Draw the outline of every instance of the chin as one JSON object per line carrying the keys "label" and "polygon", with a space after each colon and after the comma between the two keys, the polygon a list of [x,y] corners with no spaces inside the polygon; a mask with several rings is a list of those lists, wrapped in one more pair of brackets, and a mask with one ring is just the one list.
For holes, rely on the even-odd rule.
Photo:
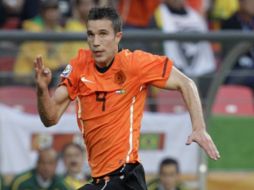
{"label": "chin", "polygon": [[106,63],[106,59],[101,57],[102,58],[95,58],[95,62],[98,64],[105,64]]}

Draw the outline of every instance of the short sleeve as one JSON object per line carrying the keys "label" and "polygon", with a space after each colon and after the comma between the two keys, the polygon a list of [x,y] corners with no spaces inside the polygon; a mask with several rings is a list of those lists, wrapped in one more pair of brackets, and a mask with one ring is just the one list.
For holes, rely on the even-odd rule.
{"label": "short sleeve", "polygon": [[61,74],[60,77],[61,77],[61,81],[59,85],[65,85],[67,88],[70,99],[73,100],[77,97],[78,93],[78,85],[80,73],[80,69],[79,67],[83,60],[84,63],[84,55],[83,50],[79,50],[79,52],[77,56],[70,61],[70,64],[67,65],[64,70]]}
{"label": "short sleeve", "polygon": [[168,79],[172,69],[173,63],[168,57],[164,56],[160,56],[152,54],[142,51],[135,51],[133,60],[135,65],[138,67],[138,71],[141,84],[151,84],[161,88],[165,87],[167,79]]}

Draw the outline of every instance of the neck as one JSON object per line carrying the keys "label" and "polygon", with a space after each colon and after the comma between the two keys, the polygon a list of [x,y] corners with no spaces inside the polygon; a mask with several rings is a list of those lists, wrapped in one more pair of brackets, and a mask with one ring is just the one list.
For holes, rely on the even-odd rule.
{"label": "neck", "polygon": [[51,184],[52,180],[50,179],[45,179],[41,176],[38,174],[37,173],[36,178],[38,183],[41,187],[45,188],[49,188],[49,187]]}
{"label": "neck", "polygon": [[112,58],[108,61],[104,63],[96,63],[96,66],[100,68],[104,68],[109,66],[113,60],[114,58],[115,57]]}
{"label": "neck", "polygon": [[117,52],[118,54],[118,46],[115,50],[113,57],[111,57],[108,61],[101,63],[96,63],[97,67],[101,68],[108,67],[112,62],[113,61],[116,54]]}
{"label": "neck", "polygon": [[56,25],[54,23],[46,22],[45,23],[45,28],[50,30],[54,30],[54,29]]}

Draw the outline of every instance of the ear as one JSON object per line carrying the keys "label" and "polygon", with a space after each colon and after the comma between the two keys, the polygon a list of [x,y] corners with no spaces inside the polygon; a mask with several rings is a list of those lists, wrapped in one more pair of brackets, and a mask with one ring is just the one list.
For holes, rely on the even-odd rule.
{"label": "ear", "polygon": [[121,40],[122,38],[122,32],[117,32],[116,35],[116,40],[118,44]]}

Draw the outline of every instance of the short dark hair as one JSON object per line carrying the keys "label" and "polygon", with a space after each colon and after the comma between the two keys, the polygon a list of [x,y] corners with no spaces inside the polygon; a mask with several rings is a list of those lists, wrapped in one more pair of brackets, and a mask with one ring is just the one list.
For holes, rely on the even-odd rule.
{"label": "short dark hair", "polygon": [[166,158],[162,160],[160,164],[159,170],[160,174],[162,172],[162,168],[167,165],[174,165],[176,168],[177,173],[179,173],[180,172],[179,167],[178,161],[176,159],[170,158]]}
{"label": "short dark hair", "polygon": [[113,28],[115,33],[123,31],[122,30],[122,22],[121,18],[115,9],[111,7],[95,7],[97,8],[93,8],[89,11],[87,23],[90,20],[96,20],[107,19],[111,21],[112,21]]}

